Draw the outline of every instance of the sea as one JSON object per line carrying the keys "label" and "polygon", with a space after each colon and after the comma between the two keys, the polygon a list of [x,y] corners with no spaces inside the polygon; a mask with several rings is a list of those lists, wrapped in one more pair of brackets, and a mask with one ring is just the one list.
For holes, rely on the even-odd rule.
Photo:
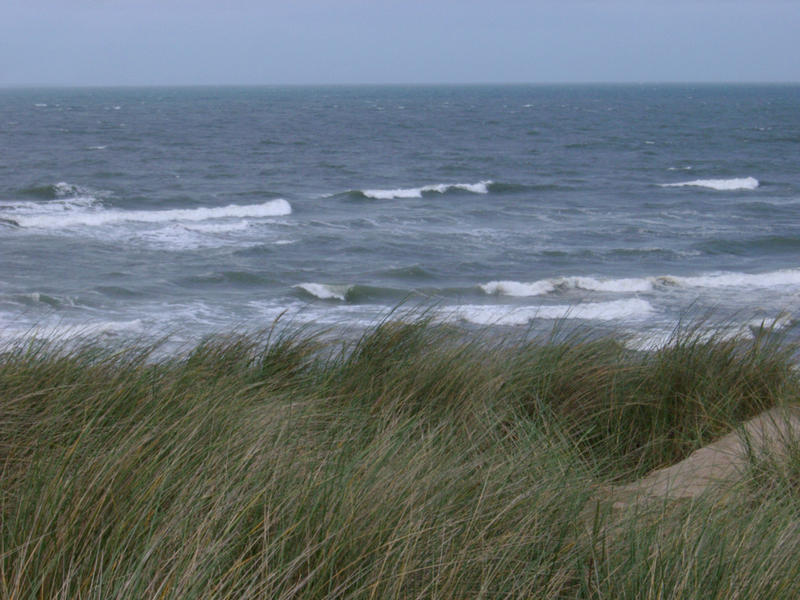
{"label": "sea", "polygon": [[616,332],[636,348],[658,347],[683,323],[702,321],[732,335],[747,336],[760,326],[791,327],[800,310],[800,85],[644,85],[589,85],[66,88],[0,89],[0,341],[45,335],[58,340],[82,335],[108,340],[166,338],[187,344],[210,334],[292,327],[351,334],[382,321],[422,313],[436,321],[497,332],[543,332],[567,325]]}

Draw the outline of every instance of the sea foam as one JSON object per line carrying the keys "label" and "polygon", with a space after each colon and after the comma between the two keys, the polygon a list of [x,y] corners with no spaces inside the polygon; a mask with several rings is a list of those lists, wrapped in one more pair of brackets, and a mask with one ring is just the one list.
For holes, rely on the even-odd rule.
{"label": "sea foam", "polygon": [[527,283],[512,281],[493,281],[479,286],[486,294],[524,297],[544,295],[558,290],[575,289],[581,289],[593,291],[624,293],[646,292],[653,290],[653,283],[651,279],[641,278],[600,279],[591,277],[558,277]]}
{"label": "sea foam", "polygon": [[466,321],[478,325],[524,325],[536,319],[553,320],[572,319],[608,321],[625,320],[637,320],[650,316],[654,310],[650,303],[641,299],[634,298],[625,300],[569,305],[548,305],[516,307],[489,305],[466,305],[441,309],[440,314],[446,318]]}
{"label": "sea foam", "polygon": [[800,286],[800,269],[786,269],[770,272],[753,274],[736,272],[722,272],[688,277],[666,276],[659,277],[654,279],[660,284],[696,288],[767,288],[789,286]]}
{"label": "sea foam", "polygon": [[721,191],[750,190],[756,189],[759,185],[759,181],[751,176],[744,178],[696,180],[684,182],[659,184],[662,187],[701,187]]}
{"label": "sea foam", "polygon": [[433,192],[443,194],[451,190],[461,190],[479,194],[485,194],[489,193],[489,187],[493,182],[489,180],[472,183],[436,184],[413,188],[383,189],[376,189],[360,190],[365,197],[375,199],[398,199],[421,198],[424,193],[429,193]]}
{"label": "sea foam", "polygon": [[146,211],[129,211],[110,209],[99,209],[80,211],[48,211],[41,214],[11,214],[12,218],[22,227],[59,228],[82,226],[88,227],[110,225],[127,222],[160,223],[173,221],[198,222],[215,219],[238,218],[263,218],[289,215],[292,211],[290,204],[284,199],[275,199],[261,204],[249,205],[230,205],[222,207],[205,207],[190,209],[177,209]]}
{"label": "sea foam", "polygon": [[681,276],[665,275],[636,278],[605,279],[592,277],[558,277],[540,280],[528,283],[513,281],[494,281],[478,286],[485,294],[519,297],[530,297],[546,295],[554,292],[572,289],[610,293],[642,293],[653,292],[667,288],[767,288],[789,286],[800,286],[800,269],[784,269],[765,273],[718,272],[691,276]]}
{"label": "sea foam", "polygon": [[345,301],[349,286],[343,285],[334,285],[315,283],[306,283],[298,284],[292,287],[300,289],[311,295],[320,299],[333,299]]}

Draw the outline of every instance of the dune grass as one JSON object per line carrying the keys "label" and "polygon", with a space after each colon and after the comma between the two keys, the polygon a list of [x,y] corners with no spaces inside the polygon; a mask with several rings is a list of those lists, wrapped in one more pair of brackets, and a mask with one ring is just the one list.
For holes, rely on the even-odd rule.
{"label": "dune grass", "polygon": [[679,328],[664,349],[646,353],[629,350],[619,340],[583,333],[556,332],[547,339],[510,340],[438,326],[422,317],[408,322],[384,321],[350,344],[304,332],[210,338],[186,353],[154,359],[157,346],[62,345],[28,338],[0,352],[0,596],[8,599],[49,598],[795,598],[800,595],[800,452],[756,461],[735,493],[633,508],[621,514],[592,507],[599,487],[635,479],[678,460],[768,407],[797,402],[800,380],[793,365],[794,348],[775,332],[763,328],[751,339],[729,339],[697,328]]}

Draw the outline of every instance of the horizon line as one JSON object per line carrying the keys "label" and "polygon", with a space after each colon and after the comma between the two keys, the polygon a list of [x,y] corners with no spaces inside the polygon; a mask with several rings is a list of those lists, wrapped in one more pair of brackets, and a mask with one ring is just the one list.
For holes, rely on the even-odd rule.
{"label": "horizon line", "polygon": [[306,82],[284,83],[83,83],[76,84],[62,83],[0,83],[0,90],[41,89],[103,89],[136,88],[275,88],[336,87],[476,87],[549,86],[644,86],[648,85],[665,86],[687,86],[691,85],[708,86],[761,86],[800,85],[800,81],[788,80],[760,81],[684,80],[611,81],[544,81],[468,82],[361,82],[323,83]]}

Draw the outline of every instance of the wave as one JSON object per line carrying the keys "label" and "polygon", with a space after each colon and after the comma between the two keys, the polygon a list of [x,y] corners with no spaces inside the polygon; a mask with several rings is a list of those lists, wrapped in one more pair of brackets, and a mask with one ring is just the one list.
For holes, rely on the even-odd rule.
{"label": "wave", "polygon": [[[243,218],[263,218],[289,215],[292,211],[291,206],[285,199],[275,199],[261,204],[247,205],[230,205],[222,207],[144,211],[128,211],[97,208],[90,205],[91,210],[73,211],[47,211],[41,214],[14,214],[10,215],[20,227],[59,228],[81,226],[94,227],[128,222],[159,223],[176,221],[189,222],[199,222],[216,219]],[[242,228],[241,224],[236,224],[234,228]]]}
{"label": "wave", "polygon": [[635,298],[625,300],[569,305],[544,305],[532,307],[516,307],[489,305],[465,305],[442,309],[440,314],[447,319],[465,321],[478,325],[525,325],[537,319],[550,320],[572,319],[610,321],[625,320],[636,320],[648,317],[655,311],[647,301]]}
{"label": "wave", "polygon": [[75,307],[79,305],[77,298],[72,296],[49,294],[41,292],[30,292],[28,293],[22,293],[4,294],[0,295],[0,301],[25,306],[38,306],[45,305],[52,308]]}
{"label": "wave", "polygon": [[399,302],[413,294],[409,290],[376,286],[354,284],[350,285],[344,285],[326,284],[309,282],[295,285],[294,288],[300,290],[303,294],[324,300],[336,300],[353,304],[369,302],[377,300]]}
{"label": "wave", "polygon": [[87,188],[62,181],[54,184],[42,185],[36,185],[20,189],[18,192],[22,197],[28,197],[46,200],[52,200],[73,197],[95,197],[98,193]]}
{"label": "wave", "polygon": [[427,280],[431,280],[435,278],[435,275],[426,269],[419,265],[410,265],[410,266],[390,268],[380,271],[379,274],[383,276],[390,277],[398,279],[415,280],[423,279]]}
{"label": "wave", "polygon": [[599,279],[591,277],[559,277],[527,283],[512,281],[493,281],[479,286],[486,294],[525,297],[544,295],[557,291],[563,291],[569,289],[582,289],[592,291],[627,293],[644,292],[652,290],[653,284],[651,280],[643,278]]}
{"label": "wave", "polygon": [[[754,332],[762,328],[772,327],[772,320],[754,320],[744,325],[727,327],[712,327],[705,331],[694,334],[698,342],[704,343],[714,341],[718,342],[725,341],[741,341],[754,339]],[[656,329],[634,334],[628,337],[624,341],[625,346],[631,350],[647,352],[653,352],[675,346],[679,338],[675,334],[675,329]],[[777,330],[782,327],[775,325],[773,329]]]}
{"label": "wave", "polygon": [[293,286],[293,287],[301,290],[314,297],[325,300],[334,299],[342,301],[346,300],[347,293],[350,288],[348,285],[335,285],[315,283],[304,283]]}
{"label": "wave", "polygon": [[230,270],[228,271],[215,271],[192,275],[177,280],[177,284],[185,287],[230,285],[239,286],[250,286],[248,287],[268,285],[274,281],[271,278],[258,272]]}
{"label": "wave", "polygon": [[710,289],[729,288],[767,288],[789,286],[800,286],[800,269],[785,269],[764,273],[717,272],[694,276],[679,276],[665,275],[637,278],[604,279],[591,277],[559,277],[526,283],[514,281],[494,281],[477,286],[486,294],[519,297],[534,297],[571,289],[611,293],[641,293],[652,292],[665,288],[706,288]]}
{"label": "wave", "polygon": [[711,254],[751,255],[755,251],[794,253],[800,250],[800,236],[786,236],[775,235],[741,240],[721,239],[708,241],[697,245],[703,252]]}
{"label": "wave", "polygon": [[722,191],[749,190],[753,190],[759,187],[759,181],[751,176],[744,178],[722,179],[693,180],[685,182],[658,184],[662,187],[700,187]]}
{"label": "wave", "polygon": [[362,197],[382,200],[420,198],[427,193],[434,193],[445,194],[453,190],[465,191],[477,194],[488,194],[493,183],[490,179],[474,183],[436,184],[412,188],[382,189],[355,190],[353,193]]}
{"label": "wave", "polygon": [[[26,342],[32,339],[52,340],[61,343],[68,341],[78,341],[82,339],[96,340],[128,336],[138,337],[145,331],[142,320],[136,319],[125,321],[96,321],[77,324],[64,324],[60,322],[51,324],[43,324],[39,323],[26,325],[15,324],[16,318],[9,319],[9,325],[3,325],[0,339],[4,342],[22,341]],[[0,324],[3,323],[3,315],[0,315]]]}
{"label": "wave", "polygon": [[225,233],[247,230],[250,226],[249,222],[245,220],[242,220],[229,223],[214,223],[187,225],[186,228],[191,231],[202,233],[214,234]]}
{"label": "wave", "polygon": [[765,273],[753,274],[734,272],[723,272],[697,276],[680,277],[670,276],[662,276],[654,279],[660,284],[696,288],[709,288],[713,289],[726,288],[766,288],[790,286],[800,286],[800,269],[786,269]]}

